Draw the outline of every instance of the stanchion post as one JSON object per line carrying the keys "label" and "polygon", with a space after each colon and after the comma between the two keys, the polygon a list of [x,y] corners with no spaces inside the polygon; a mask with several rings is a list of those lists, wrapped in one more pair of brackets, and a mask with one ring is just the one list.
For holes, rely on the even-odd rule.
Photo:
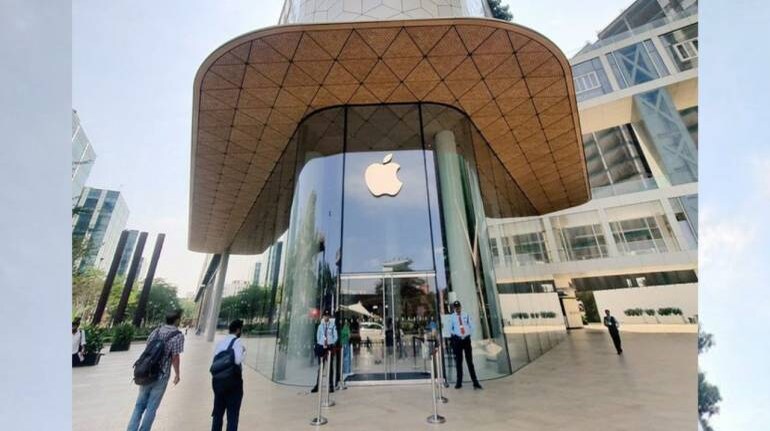
{"label": "stanchion post", "polygon": [[315,426],[319,426],[324,425],[328,422],[326,418],[322,416],[323,391],[322,380],[323,382],[324,367],[323,360],[319,360],[318,381],[318,392],[319,396],[318,398],[317,413],[316,417],[311,420],[310,424]]}
{"label": "stanchion post", "polygon": [[324,401],[322,405],[324,407],[331,407],[335,405],[335,401],[330,398],[330,386],[333,385],[333,380],[330,385],[329,378],[333,370],[331,366],[331,349],[327,349],[326,364],[325,368],[327,372],[324,381],[324,386],[326,389],[326,396]]}
{"label": "stanchion post", "polygon": [[448,403],[448,399],[444,395],[443,388],[444,390],[443,381],[443,376],[442,363],[443,359],[441,353],[441,349],[437,349],[436,357],[439,357],[435,360],[437,371],[436,370],[437,377],[436,384],[438,387],[438,400],[445,404]]}
{"label": "stanchion post", "polygon": [[441,337],[439,344],[440,348],[439,352],[439,356],[440,360],[439,365],[440,380],[441,384],[444,388],[448,388],[449,384],[444,373],[445,372],[444,363],[444,341]]}
{"label": "stanchion post", "polygon": [[432,392],[433,414],[427,418],[427,422],[433,424],[439,424],[445,422],[445,417],[438,415],[438,409],[436,389],[436,374],[435,370],[436,366],[436,350],[433,350],[431,357],[431,384]]}

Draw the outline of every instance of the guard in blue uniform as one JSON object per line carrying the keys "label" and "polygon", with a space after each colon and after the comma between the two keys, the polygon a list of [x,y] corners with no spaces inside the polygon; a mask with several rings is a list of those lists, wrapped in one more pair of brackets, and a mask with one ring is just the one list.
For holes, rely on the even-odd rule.
{"label": "guard in blue uniform", "polygon": [[[333,348],[338,339],[338,334],[335,323],[330,321],[330,314],[328,310],[324,310],[321,321],[317,329],[315,352],[318,357],[319,364],[327,360],[327,352],[332,351],[332,356],[334,356]],[[334,385],[332,381],[332,370],[330,366],[328,375],[329,391],[334,393]],[[318,391],[318,378],[315,379],[316,384],[311,391],[314,393]]]}
{"label": "guard in blue uniform", "polygon": [[454,312],[451,316],[450,322],[451,342],[455,358],[455,362],[457,373],[455,389],[459,389],[462,387],[463,375],[463,357],[464,355],[473,385],[474,389],[479,390],[483,388],[478,381],[475,370],[472,353],[471,335],[473,331],[473,324],[467,313],[462,312],[461,303],[457,300],[453,304]]}

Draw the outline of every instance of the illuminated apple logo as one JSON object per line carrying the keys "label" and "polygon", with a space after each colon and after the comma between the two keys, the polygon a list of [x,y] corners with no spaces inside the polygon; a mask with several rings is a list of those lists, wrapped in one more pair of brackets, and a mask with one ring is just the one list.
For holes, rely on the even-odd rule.
{"label": "illuminated apple logo", "polygon": [[384,157],[382,163],[375,163],[368,166],[365,172],[365,182],[370,192],[376,197],[386,195],[394,197],[398,194],[403,184],[397,177],[397,173],[401,165],[392,162],[392,152]]}

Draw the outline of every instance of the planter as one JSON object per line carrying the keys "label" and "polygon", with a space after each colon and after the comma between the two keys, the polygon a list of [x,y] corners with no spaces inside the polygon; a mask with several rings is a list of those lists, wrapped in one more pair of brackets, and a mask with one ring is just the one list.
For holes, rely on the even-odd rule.
{"label": "planter", "polygon": [[100,359],[102,355],[101,353],[86,353],[83,360],[80,364],[79,366],[94,366],[99,364]]}
{"label": "planter", "polygon": [[113,343],[110,347],[110,352],[128,351],[130,348],[130,342],[116,342],[118,343]]}

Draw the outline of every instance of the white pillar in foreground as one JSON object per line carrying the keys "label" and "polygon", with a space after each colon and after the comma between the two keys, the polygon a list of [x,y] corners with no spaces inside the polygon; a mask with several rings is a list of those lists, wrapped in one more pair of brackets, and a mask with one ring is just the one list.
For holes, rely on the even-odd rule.
{"label": "white pillar in foreground", "polygon": [[437,133],[434,138],[438,164],[439,183],[446,241],[445,246],[448,252],[449,270],[453,293],[461,303],[463,310],[471,316],[475,323],[473,338],[479,340],[483,338],[481,330],[481,317],[474,273],[473,254],[474,233],[467,231],[468,227],[465,198],[463,192],[461,166],[463,159],[458,153],[454,132],[448,130],[444,130]]}
{"label": "white pillar in foreground", "polygon": [[226,275],[227,271],[229,256],[229,249],[222,253],[220,263],[220,267],[217,273],[213,294],[210,299],[211,299],[210,312],[207,321],[206,341],[212,342],[215,336],[220,309]]}

